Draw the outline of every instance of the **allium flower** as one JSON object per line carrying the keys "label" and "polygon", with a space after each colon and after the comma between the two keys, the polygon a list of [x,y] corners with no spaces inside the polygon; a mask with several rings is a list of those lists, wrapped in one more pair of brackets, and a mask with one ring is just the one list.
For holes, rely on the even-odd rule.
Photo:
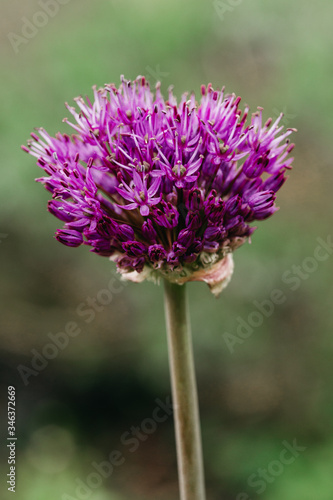
{"label": "allium flower", "polygon": [[287,156],[295,146],[287,139],[293,129],[282,132],[283,127],[279,125],[282,115],[273,123],[271,118],[263,125],[261,108],[252,116],[250,125],[246,124],[248,106],[243,112],[239,109],[240,97],[225,94],[224,89],[215,92],[211,85],[202,86],[200,104],[195,99],[194,94],[182,96],[179,105],[170,88],[167,102],[163,99],[158,83],[154,95],[144,77],[138,77],[133,83],[123,78],[119,89],[113,83],[97,90],[94,86],[94,101],[75,99],[80,111],[65,105],[74,118],[74,123],[65,120],[75,131],[73,136],[58,133],[52,138],[43,128],[22,148],[37,158],[37,163],[47,175],[38,179],[53,194],[48,206],[49,211],[66,224],[56,232],[56,239],[67,246],[89,245],[96,254],[109,257],[117,263],[118,270],[128,279],[138,281],[163,277],[177,283],[193,280],[205,280],[215,293],[219,293],[230,277],[232,270],[232,252],[250,238],[255,228],[250,223],[265,219],[276,211],[275,195],[286,179],[286,171],[291,168],[292,159]]}

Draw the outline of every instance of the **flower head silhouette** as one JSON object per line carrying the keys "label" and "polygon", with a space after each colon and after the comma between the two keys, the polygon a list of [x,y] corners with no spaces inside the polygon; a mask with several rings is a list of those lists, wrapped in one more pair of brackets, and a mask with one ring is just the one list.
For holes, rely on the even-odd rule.
{"label": "flower head silhouette", "polygon": [[163,277],[177,283],[193,280],[205,280],[215,293],[219,293],[230,277],[233,265],[231,253],[248,239],[255,229],[250,223],[268,218],[276,211],[275,194],[283,184],[293,159],[288,156],[294,145],[287,139],[293,130],[282,131],[283,127],[279,125],[282,115],[273,123],[271,118],[263,125],[261,107],[252,117],[247,126],[248,107],[242,112],[239,108],[240,98],[212,88],[211,84],[201,87],[201,101],[197,102],[194,94],[184,94],[178,104],[171,90],[165,102],[158,83],[154,94],[143,76],[132,82],[122,79],[120,87],[111,84],[102,89],[94,88],[94,100],[75,98],[79,112],[66,104],[74,119],[73,123],[65,120],[74,130],[74,135],[58,134],[52,138],[43,128],[22,148],[37,158],[37,163],[44,171],[46,175],[38,179],[53,195],[47,209],[65,224],[56,234],[57,240],[68,246],[88,245],[97,254],[109,257],[117,263],[118,270],[127,278],[136,281]]}

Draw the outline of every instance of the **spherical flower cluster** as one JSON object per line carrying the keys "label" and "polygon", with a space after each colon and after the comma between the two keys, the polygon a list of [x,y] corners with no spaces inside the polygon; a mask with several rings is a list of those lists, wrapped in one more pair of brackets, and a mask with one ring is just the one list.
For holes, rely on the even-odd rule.
{"label": "spherical flower cluster", "polygon": [[46,175],[38,180],[53,194],[47,209],[65,224],[56,234],[56,239],[67,246],[76,247],[82,244],[90,246],[92,251],[115,261],[118,269],[126,278],[138,281],[147,278],[165,277],[179,284],[189,280],[204,280],[218,293],[232,272],[231,252],[244,243],[254,231],[252,221],[265,219],[276,211],[275,194],[283,184],[293,159],[287,156],[294,147],[287,138],[293,129],[282,132],[283,127],[279,125],[282,115],[274,122],[270,119],[263,125],[261,108],[252,115],[250,126],[246,124],[248,107],[243,112],[239,109],[240,97],[225,94],[224,89],[215,91],[210,84],[201,88],[201,101],[197,102],[194,95],[183,94],[179,105],[170,88],[167,102],[162,97],[158,83],[154,94],[143,76],[132,82],[122,79],[120,87],[111,84],[102,89],[94,89],[94,100],[75,98],[79,111],[66,105],[75,120],[74,124],[64,119],[75,131],[73,136],[58,133],[52,138],[44,129],[38,129],[39,136],[34,133],[24,150],[36,157]]}

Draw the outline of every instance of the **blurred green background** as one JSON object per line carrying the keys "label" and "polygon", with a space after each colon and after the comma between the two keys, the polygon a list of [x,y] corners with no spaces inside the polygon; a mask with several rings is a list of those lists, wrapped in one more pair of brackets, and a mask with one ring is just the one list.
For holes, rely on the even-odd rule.
{"label": "blurred green background", "polygon": [[[44,1],[1,0],[0,32],[1,78],[0,144],[1,148],[0,221],[1,361],[1,437],[7,437],[6,410],[7,385],[17,387],[17,500],[48,500],[88,498],[92,500],[173,500],[178,498],[177,474],[172,417],[157,425],[152,434],[144,433],[136,451],[121,442],[121,436],[150,418],[158,400],[167,401],[170,390],[163,306],[163,289],[148,283],[124,286],[108,305],[100,306],[90,324],[77,314],[78,305],[102,296],[115,268],[108,260],[88,253],[88,248],[70,249],[58,244],[52,236],[59,224],[46,210],[48,195],[33,179],[41,175],[32,158],[19,151],[34,127],[43,126],[52,134],[69,129],[60,121],[68,114],[62,103],[80,94],[91,94],[92,84],[118,83],[120,73],[131,79],[142,73],[153,83],[161,79],[163,93],[174,83],[176,96],[189,89],[199,92],[200,84],[210,82],[242,96],[253,112],[263,105],[265,118],[284,112],[284,126],[297,128],[294,170],[278,197],[280,211],[270,220],[259,224],[251,243],[235,253],[235,273],[229,287],[216,301],[204,284],[192,283],[189,289],[201,414],[208,500],[286,500],[331,500],[333,496],[332,462],[333,452],[332,284],[333,256],[315,263],[312,259],[320,237],[325,241],[332,233],[333,36],[332,31],[333,4],[330,0],[268,2],[264,0],[186,1],[121,1],[62,0]],[[20,364],[31,368],[32,357],[50,343],[49,335],[64,331],[67,322],[76,322],[81,332],[40,371],[30,376],[25,386],[17,368]],[[285,300],[246,338],[229,349],[225,333],[237,336],[238,316],[247,322],[258,309],[254,302],[268,300],[273,289],[282,290]],[[98,484],[76,497],[77,478],[85,483],[94,469],[91,463],[105,461],[113,449],[120,450],[125,461]],[[307,448],[288,465],[277,464],[286,442]],[[1,446],[1,499],[11,498],[6,486],[7,448]],[[297,265],[304,274],[294,291],[282,276],[295,277]],[[268,479],[255,483],[260,469],[268,469]],[[40,27],[28,27],[27,20]]]}

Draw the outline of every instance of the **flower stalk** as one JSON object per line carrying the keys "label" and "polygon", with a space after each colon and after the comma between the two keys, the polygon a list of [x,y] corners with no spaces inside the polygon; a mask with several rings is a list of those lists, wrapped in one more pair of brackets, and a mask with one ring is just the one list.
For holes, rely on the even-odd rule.
{"label": "flower stalk", "polygon": [[178,285],[165,280],[165,308],[171,380],[176,439],[180,495],[181,500],[205,500],[204,474],[203,465],[199,412],[191,333],[188,304],[186,290],[186,285]]}

